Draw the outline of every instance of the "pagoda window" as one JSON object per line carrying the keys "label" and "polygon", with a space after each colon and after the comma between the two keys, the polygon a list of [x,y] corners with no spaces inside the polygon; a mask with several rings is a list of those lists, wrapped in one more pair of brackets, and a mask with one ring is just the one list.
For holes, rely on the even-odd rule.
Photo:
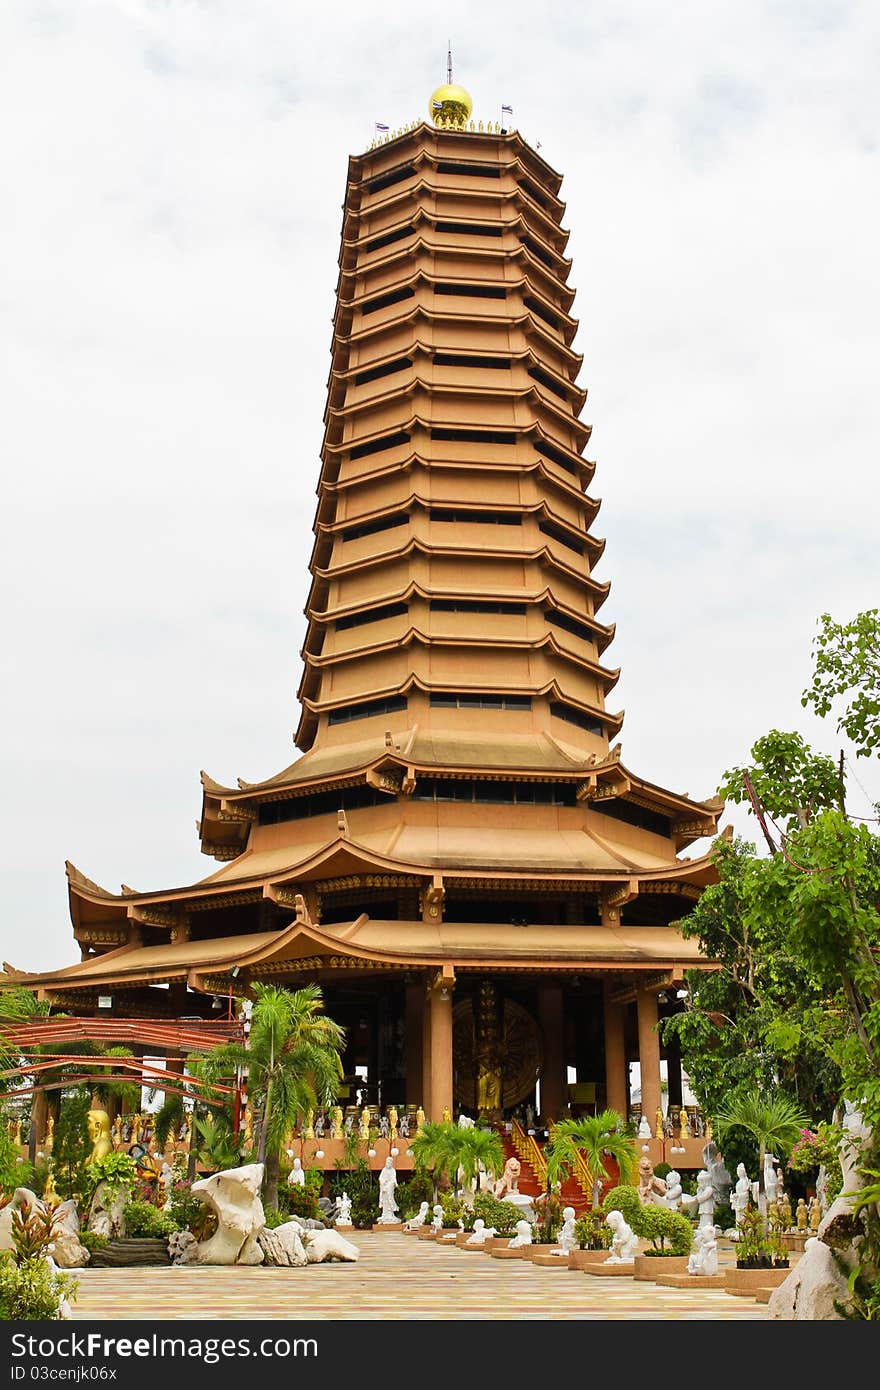
{"label": "pagoda window", "polygon": [[440,522],[482,524],[511,525],[522,525],[522,518],[520,514],[511,512],[492,512],[448,509],[431,507],[429,511],[429,516],[431,520]]}
{"label": "pagoda window", "polygon": [[363,385],[386,376],[394,374],[412,366],[412,360],[406,356],[361,372],[354,377],[354,384],[358,386]]}
{"label": "pagoda window", "polygon": [[443,173],[479,177],[487,177],[500,179],[502,170],[498,165],[469,164],[447,161],[440,161],[437,165],[438,172]]}
{"label": "pagoda window", "polygon": [[569,473],[576,476],[578,471],[575,465],[566,455],[549,443],[540,440],[535,442],[534,447],[536,452],[552,461]]}
{"label": "pagoda window", "polygon": [[555,701],[550,703],[550,715],[592,733],[601,735],[604,729],[600,722],[581,709],[563,702]]}
{"label": "pagoda window", "polygon": [[384,804],[389,800],[388,795],[370,786],[360,785],[324,791],[262,804],[259,808],[259,824],[264,825],[274,824],[318,815],[331,814],[341,809],[350,810]]}
{"label": "pagoda window", "polygon": [[491,285],[476,286],[472,284],[448,283],[435,283],[434,292],[439,295],[502,300],[506,298],[506,291],[503,287]]}
{"label": "pagoda window", "polygon": [[406,299],[414,297],[414,290],[409,286],[405,286],[376,297],[363,303],[359,306],[363,315],[368,315]]}
{"label": "pagoda window", "polygon": [[559,385],[557,381],[548,373],[536,367],[529,368],[528,375],[543,385],[547,389],[561,399],[567,402],[569,398],[567,391]]}
{"label": "pagoda window", "polygon": [[363,249],[365,254],[385,247],[414,234],[415,229],[410,223],[405,226],[395,229],[364,244]]}
{"label": "pagoda window", "polygon": [[525,296],[523,301],[525,306],[532,311],[535,315],[543,320],[557,331],[562,332],[564,324],[563,320],[546,309],[542,303],[541,303],[532,296]]}
{"label": "pagoda window", "polygon": [[591,803],[591,809],[598,813],[646,830],[668,838],[671,833],[670,819],[659,813],[630,801],[620,798],[614,798]]}
{"label": "pagoda window", "polygon": [[526,604],[502,601],[496,602],[487,602],[479,600],[445,599],[433,599],[430,603],[430,610],[440,612],[454,612],[488,614],[500,614],[524,616],[526,612]]}
{"label": "pagoda window", "polygon": [[413,164],[406,164],[367,181],[363,185],[364,190],[371,193],[381,191],[398,183],[412,176],[415,172]]}
{"label": "pagoda window", "polygon": [[361,702],[332,710],[328,713],[328,723],[332,725],[399,711],[406,710],[408,702],[406,697],[398,695],[382,699]]}
{"label": "pagoda window", "polygon": [[548,521],[541,521],[538,529],[544,534],[554,539],[567,548],[577,554],[583,555],[583,543],[577,541],[561,528]]}
{"label": "pagoda window", "polygon": [[359,539],[404,525],[408,519],[408,514],[402,513],[393,513],[346,529],[338,533],[342,541],[351,541]]}
{"label": "pagoda window", "polygon": [[493,431],[449,428],[445,427],[436,427],[430,429],[430,435],[432,439],[440,441],[477,443],[482,444],[515,444],[517,440],[517,433],[506,431]]}
{"label": "pagoda window", "polygon": [[511,365],[511,357],[496,357],[436,352],[433,359],[435,366],[443,366],[467,368],[497,369],[501,370],[510,369]]}
{"label": "pagoda window", "polygon": [[531,697],[490,692],[435,692],[430,694],[430,705],[439,708],[456,708],[471,709],[475,708],[511,710],[531,710]]}
{"label": "pagoda window", "polygon": [[586,641],[595,642],[595,633],[585,624],[558,610],[552,608],[547,610],[545,615],[547,622],[564,630]]}
{"label": "pagoda window", "polygon": [[445,802],[460,802],[486,804],[576,806],[575,784],[531,783],[486,779],[419,778],[412,799]]}
{"label": "pagoda window", "polygon": [[338,618],[335,623],[337,630],[343,630],[362,626],[389,618],[406,615],[408,611],[408,604],[400,602],[380,606],[364,611]]}
{"label": "pagoda window", "polygon": [[503,227],[493,225],[450,222],[442,222],[438,221],[435,228],[439,232],[466,235],[488,236],[498,238],[503,235]]}
{"label": "pagoda window", "polygon": [[349,450],[349,457],[353,460],[371,455],[400,445],[409,442],[411,436],[405,431],[399,431],[355,446]]}

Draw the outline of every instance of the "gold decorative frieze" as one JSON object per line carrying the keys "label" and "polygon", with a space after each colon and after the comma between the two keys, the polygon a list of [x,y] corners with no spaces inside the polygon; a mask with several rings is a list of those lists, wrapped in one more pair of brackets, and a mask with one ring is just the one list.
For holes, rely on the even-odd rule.
{"label": "gold decorative frieze", "polygon": [[203,853],[220,861],[230,861],[238,857],[243,852],[241,843],[233,844],[203,841],[201,848]]}
{"label": "gold decorative frieze", "polygon": [[251,890],[244,890],[240,892],[224,894],[212,897],[187,900],[187,911],[204,911],[259,902],[262,900],[262,888]]}
{"label": "gold decorative frieze", "polygon": [[222,801],[218,817],[220,821],[255,823],[258,819],[258,808],[242,803]]}
{"label": "gold decorative frieze", "polygon": [[115,946],[128,944],[130,937],[128,931],[124,929],[102,928],[82,928],[75,932],[76,940],[91,946],[102,945]]}
{"label": "gold decorative frieze", "polygon": [[667,882],[656,882],[641,883],[640,892],[646,895],[652,895],[673,894],[689,900],[696,901],[700,896],[700,890],[693,885],[675,881]]}

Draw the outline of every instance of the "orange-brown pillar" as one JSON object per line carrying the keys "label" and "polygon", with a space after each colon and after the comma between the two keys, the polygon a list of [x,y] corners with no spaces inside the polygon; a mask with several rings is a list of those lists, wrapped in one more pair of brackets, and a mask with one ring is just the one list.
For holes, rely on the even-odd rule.
{"label": "orange-brown pillar", "polygon": [[567,1088],[564,1043],[563,997],[561,985],[553,983],[539,985],[538,994],[538,1005],[539,1019],[543,1037],[543,1062],[540,1080],[540,1105],[542,1117],[546,1122],[557,1121],[565,1117],[567,1106]]}
{"label": "orange-brown pillar", "polygon": [[440,981],[430,990],[428,1006],[430,1039],[430,1057],[429,1064],[430,1078],[429,1093],[430,1107],[425,1106],[428,1119],[437,1122],[442,1120],[445,1107],[452,1115],[453,1097],[453,1076],[452,1053],[453,1031],[452,1025],[453,987],[454,981]]}
{"label": "orange-brown pillar", "polygon": [[606,983],[604,989],[604,1020],[606,1107],[615,1111],[626,1119],[629,1103],[628,1070],[625,1042],[625,1010],[622,1004],[611,1002],[611,986]]}
{"label": "orange-brown pillar", "polygon": [[430,986],[422,1000],[422,1089],[423,1093],[420,1102],[428,1119],[433,1119],[432,1099],[431,1092],[432,1070],[431,1062],[432,1044],[431,1028],[432,1018],[432,1012],[430,1004],[431,993]]}
{"label": "orange-brown pillar", "polygon": [[637,1004],[639,1055],[641,1082],[641,1113],[647,1120],[653,1134],[656,1111],[661,1104],[660,1041],[656,1028],[658,1020],[658,1006],[656,992],[649,990],[637,990]]}
{"label": "orange-brown pillar", "polygon": [[407,1105],[413,1106],[424,1105],[424,984],[420,981],[405,986],[405,1055],[406,1085],[405,1100]]}

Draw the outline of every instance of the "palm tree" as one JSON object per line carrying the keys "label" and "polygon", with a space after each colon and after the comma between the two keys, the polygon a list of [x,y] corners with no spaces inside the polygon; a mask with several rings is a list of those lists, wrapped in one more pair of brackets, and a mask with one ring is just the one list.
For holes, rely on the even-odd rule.
{"label": "palm tree", "polygon": [[266,1164],[263,1189],[264,1199],[268,1207],[277,1209],[280,1151],[287,1132],[301,1123],[308,1110],[331,1104],[337,1097],[343,1071],[340,1053],[344,1043],[344,1030],[324,1014],[322,992],[318,985],[310,984],[293,991],[271,985],[255,984],[249,1037],[246,1044],[228,1043],[206,1057],[206,1074],[213,1078],[240,1066],[248,1070],[248,1086],[258,1127],[258,1160]]}
{"label": "palm tree", "polygon": [[715,1128],[722,1143],[732,1129],[741,1128],[754,1140],[758,1148],[759,1210],[766,1220],[766,1197],[764,1183],[764,1160],[767,1153],[787,1155],[798,1139],[802,1129],[809,1125],[809,1117],[795,1101],[780,1093],[766,1096],[756,1090],[734,1098],[715,1115]]}
{"label": "palm tree", "polygon": [[444,1176],[448,1177],[457,1172],[459,1164],[456,1143],[457,1126],[449,1122],[434,1122],[426,1121],[409,1146],[415,1168],[420,1171],[431,1169],[433,1181],[433,1201],[437,1201],[439,1180]]}
{"label": "palm tree", "polygon": [[455,1166],[453,1170],[456,1196],[458,1192],[459,1179],[466,1185],[476,1181],[481,1169],[494,1178],[499,1175],[504,1165],[504,1149],[498,1132],[476,1126],[463,1128],[452,1126],[455,1132],[450,1141],[450,1146],[454,1155]]}
{"label": "palm tree", "polygon": [[621,1184],[629,1183],[635,1167],[636,1157],[632,1140],[625,1132],[626,1123],[622,1115],[613,1110],[606,1110],[597,1115],[560,1121],[553,1129],[546,1151],[548,1191],[552,1191],[556,1181],[562,1182],[575,1168],[579,1152],[584,1160],[592,1186],[591,1205],[594,1210],[598,1206],[602,1183],[608,1179],[609,1172],[605,1164],[606,1157],[612,1159],[619,1167]]}

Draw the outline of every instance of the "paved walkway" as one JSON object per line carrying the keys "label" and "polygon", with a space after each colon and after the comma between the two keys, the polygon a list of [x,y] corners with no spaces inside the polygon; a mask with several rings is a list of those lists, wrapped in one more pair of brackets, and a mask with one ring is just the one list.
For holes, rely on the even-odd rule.
{"label": "paved walkway", "polygon": [[174,1267],[135,1269],[86,1269],[77,1275],[80,1287],[72,1309],[74,1319],[225,1319],[414,1320],[423,1319],[472,1320],[759,1320],[768,1318],[766,1305],[716,1289],[677,1290],[625,1277],[599,1277],[576,1271],[543,1269],[526,1261],[496,1260],[487,1253],[473,1253],[401,1233],[353,1232],[353,1237],[361,1252],[357,1263],[325,1263],[304,1268]]}

